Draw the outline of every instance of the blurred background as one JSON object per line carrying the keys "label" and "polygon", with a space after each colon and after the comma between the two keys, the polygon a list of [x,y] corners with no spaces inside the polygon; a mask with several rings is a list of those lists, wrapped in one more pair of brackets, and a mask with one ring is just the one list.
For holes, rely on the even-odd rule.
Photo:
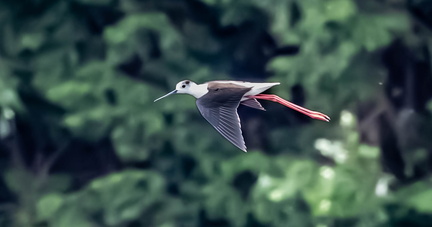
{"label": "blurred background", "polygon": [[[113,0],[1,0],[0,8],[0,226],[75,227],[133,227],[244,226],[345,227],[432,226],[432,0]],[[178,95],[153,103],[154,99],[174,89],[176,82],[188,78],[199,83],[219,79],[282,82],[269,91],[303,106],[328,114],[333,120],[329,123],[313,120],[281,105],[261,100],[266,112],[244,107],[238,108],[248,152],[244,153],[225,140],[200,115],[192,96]]]}

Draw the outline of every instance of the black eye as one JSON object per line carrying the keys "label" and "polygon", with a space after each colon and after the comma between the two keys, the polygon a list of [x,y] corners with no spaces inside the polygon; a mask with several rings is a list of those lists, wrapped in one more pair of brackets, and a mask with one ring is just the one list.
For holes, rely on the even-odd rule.
{"label": "black eye", "polygon": [[182,84],[182,88],[185,88],[187,86],[183,85]]}
{"label": "black eye", "polygon": [[187,84],[188,84],[191,82],[189,81],[184,82]]}

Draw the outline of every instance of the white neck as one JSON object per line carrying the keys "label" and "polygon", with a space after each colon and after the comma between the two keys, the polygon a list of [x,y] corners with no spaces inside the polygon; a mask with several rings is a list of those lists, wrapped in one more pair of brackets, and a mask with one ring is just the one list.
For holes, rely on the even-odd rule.
{"label": "white neck", "polygon": [[209,85],[205,84],[191,84],[191,86],[188,91],[188,95],[189,94],[193,96],[198,99],[199,98],[206,94],[208,91],[207,86]]}

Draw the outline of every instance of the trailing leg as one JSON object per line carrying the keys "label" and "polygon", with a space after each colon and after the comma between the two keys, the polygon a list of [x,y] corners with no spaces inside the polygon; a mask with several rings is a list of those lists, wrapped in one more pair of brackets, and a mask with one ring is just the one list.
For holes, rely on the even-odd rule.
{"label": "trailing leg", "polygon": [[314,119],[321,120],[329,122],[330,121],[330,117],[322,113],[315,111],[310,110],[306,108],[299,106],[293,103],[279,97],[279,96],[271,94],[257,94],[259,95],[249,96],[251,98],[267,100],[280,103],[281,104],[295,110],[304,114]]}

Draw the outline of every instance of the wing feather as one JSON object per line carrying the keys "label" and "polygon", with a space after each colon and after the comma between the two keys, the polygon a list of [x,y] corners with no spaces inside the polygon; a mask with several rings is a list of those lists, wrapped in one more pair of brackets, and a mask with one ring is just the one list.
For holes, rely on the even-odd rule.
{"label": "wing feather", "polygon": [[240,101],[243,96],[246,92],[250,90],[249,88],[230,88],[230,92],[219,93],[219,89],[214,90],[210,90],[207,94],[197,100],[197,106],[200,112],[205,119],[225,138],[230,142],[240,149],[246,152],[246,146],[242,135],[241,128],[240,120],[237,111]]}
{"label": "wing feather", "polygon": [[262,106],[256,99],[249,99],[242,101],[240,104],[253,108],[265,111],[265,108],[263,107]]}

